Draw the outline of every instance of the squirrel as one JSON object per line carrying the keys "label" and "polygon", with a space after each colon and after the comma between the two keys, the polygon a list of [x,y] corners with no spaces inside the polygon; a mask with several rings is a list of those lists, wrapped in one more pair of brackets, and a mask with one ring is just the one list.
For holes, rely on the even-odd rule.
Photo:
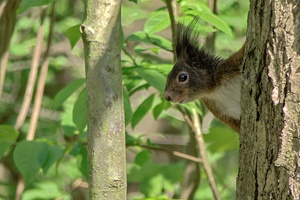
{"label": "squirrel", "polygon": [[185,103],[200,99],[203,104],[211,111],[216,118],[228,125],[237,132],[240,132],[240,122],[241,108],[240,104],[241,88],[241,68],[244,52],[244,46],[238,51],[225,60],[217,56],[213,56],[209,54],[202,48],[200,46],[198,39],[200,32],[195,29],[195,27],[199,20],[199,17],[195,17],[186,27],[183,23],[178,23],[176,27],[175,38],[176,62],[173,68],[168,75],[164,94],[164,98],[168,101],[176,103]]}

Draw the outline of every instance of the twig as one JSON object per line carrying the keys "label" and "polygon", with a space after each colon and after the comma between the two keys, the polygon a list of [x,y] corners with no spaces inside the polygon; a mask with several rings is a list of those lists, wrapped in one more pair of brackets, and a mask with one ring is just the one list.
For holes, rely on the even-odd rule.
{"label": "twig", "polygon": [[9,0],[3,0],[1,1],[0,2],[0,51],[0,97],[2,96],[3,86],[4,86],[4,82],[6,71],[6,66],[8,61],[9,53],[9,47],[10,41],[12,36],[16,21],[16,17],[15,13],[17,9],[19,6],[21,0],[7,1]]}
{"label": "twig", "polygon": [[196,162],[201,163],[204,161],[202,159],[192,156],[179,152],[175,151],[173,151],[173,154],[179,157],[184,158],[188,160],[189,160]]}
{"label": "twig", "polygon": [[[216,32],[211,32],[213,33],[209,33],[206,38],[205,45],[207,49],[211,52],[214,52],[215,50],[215,44],[216,36]],[[209,8],[211,9],[214,14],[217,14],[217,0],[209,0],[208,3]]]}
{"label": "twig", "polygon": [[25,184],[24,185],[24,180],[22,175],[19,175],[19,177],[16,190],[16,195],[15,199],[17,200],[21,200],[21,196],[24,190]]}
{"label": "twig", "polygon": [[36,44],[33,55],[32,64],[27,84],[26,88],[23,102],[18,116],[16,121],[15,128],[17,130],[22,126],[24,122],[29,108],[33,93],[34,87],[36,80],[38,70],[39,62],[42,50],[43,36],[43,32],[44,32],[43,28],[43,24],[45,15],[45,8],[43,8],[41,12],[41,22],[38,31]]}
{"label": "twig", "polygon": [[168,49],[162,45],[158,43],[157,42],[152,40],[152,38],[148,35],[150,34],[146,33],[146,37],[151,43],[152,41],[152,44],[157,46],[169,52],[173,52],[173,51]]}
{"label": "twig", "polygon": [[[47,6],[41,8],[41,21],[40,26],[38,32],[36,46],[34,50],[33,60],[32,61],[32,65],[27,85],[23,102],[15,127],[18,130],[23,124],[29,109],[36,78],[41,54],[42,50],[43,36],[43,24]],[[30,123],[28,132],[26,138],[28,140],[33,140],[36,126],[36,122],[39,114],[41,101],[42,99],[44,87],[45,82],[48,68],[48,61],[49,60],[45,59],[42,67],[37,89],[34,107],[33,110],[33,114]],[[24,189],[24,180],[21,174],[19,177],[16,193],[16,200],[20,200]],[[50,28],[49,37],[52,31]],[[50,27],[53,25],[51,20]],[[51,41],[48,37],[48,42]],[[47,47],[49,49],[49,43]]]}
{"label": "twig", "polygon": [[4,53],[2,57],[0,57],[0,97],[1,99],[4,83],[4,82],[6,71],[7,64],[9,56],[9,53],[8,48],[5,53]]}
{"label": "twig", "polygon": [[166,149],[158,147],[152,147],[144,145],[126,145],[129,146],[137,146],[141,147],[145,149],[154,150],[163,151],[165,152],[181,158],[185,158],[184,159],[193,161],[197,163],[202,163],[202,159],[189,155],[186,154],[181,152],[175,151],[173,151]]}
{"label": "twig", "polygon": [[4,12],[5,7],[7,4],[8,0],[3,0],[0,4],[0,16],[2,16]]}
{"label": "twig", "polygon": [[27,135],[26,139],[29,140],[33,140],[35,135],[38,120],[41,107],[44,90],[47,75],[49,63],[48,56],[50,48],[52,37],[54,21],[54,13],[55,3],[54,1],[51,12],[51,16],[49,32],[46,51],[42,65],[39,78],[38,83],[33,110]]}
{"label": "twig", "polygon": [[166,0],[166,4],[168,9],[169,16],[171,24],[172,39],[173,53],[173,59],[175,62],[176,57],[175,44],[175,21],[173,9],[172,4],[172,0]]}
{"label": "twig", "polygon": [[[180,195],[180,199],[185,199],[189,200],[194,199],[195,194],[198,189],[201,179],[201,172],[200,168],[203,166],[198,163],[197,163],[189,161],[186,163],[185,171],[184,169],[184,175],[182,183],[182,191]],[[189,127],[189,135],[190,140],[186,149],[186,152],[191,155],[199,157],[196,138],[194,136],[194,132]]]}
{"label": "twig", "polygon": [[45,84],[46,79],[48,70],[48,66],[49,64],[48,59],[46,59],[41,68],[40,75],[36,92],[35,100],[33,108],[32,116],[31,117],[28,131],[26,139],[29,140],[33,140],[34,138],[40,111],[41,107],[42,100]]}
{"label": "twig", "polygon": [[126,49],[125,47],[121,49],[123,50],[123,51],[131,60],[133,65],[134,64],[135,66],[139,66],[135,60],[131,55]]}
{"label": "twig", "polygon": [[196,138],[200,152],[201,157],[203,161],[204,170],[205,170],[207,175],[209,184],[211,188],[215,199],[217,200],[221,200],[221,198],[215,181],[214,178],[211,167],[208,160],[206,153],[206,149],[205,144],[201,131],[200,122],[199,117],[195,109],[193,109],[193,123],[194,121],[192,128],[194,130]]}
{"label": "twig", "polygon": [[73,191],[79,187],[85,188],[89,188],[87,187],[89,186],[87,182],[83,181],[81,178],[77,178],[79,179],[76,179],[72,185],[71,191],[72,190]]}

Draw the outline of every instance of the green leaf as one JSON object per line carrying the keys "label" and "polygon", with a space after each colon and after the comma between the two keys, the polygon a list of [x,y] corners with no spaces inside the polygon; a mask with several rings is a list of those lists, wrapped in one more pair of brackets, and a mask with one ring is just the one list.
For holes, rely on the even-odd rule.
{"label": "green leaf", "polygon": [[64,107],[64,112],[61,113],[61,126],[65,137],[72,137],[73,135],[77,133],[75,125],[73,121],[73,109],[74,105],[72,104],[65,104]]}
{"label": "green leaf", "polygon": [[[183,178],[183,172],[185,167],[184,163],[178,163],[166,164],[156,163],[150,160],[150,161],[139,167],[132,168],[132,170],[128,174],[128,182],[132,184],[132,182],[141,184],[141,191],[148,197],[156,197],[161,194],[162,191],[176,191],[176,183],[181,182]],[[161,183],[157,183],[158,180]]]}
{"label": "green leaf", "polygon": [[148,34],[144,32],[138,32],[140,31],[136,32],[131,35],[130,35],[126,38],[126,42],[128,41],[132,41],[143,42],[148,44],[152,44],[160,47],[168,51],[172,51],[172,42],[160,36],[152,34]]}
{"label": "green leaf", "polygon": [[0,125],[0,159],[2,158],[5,153],[12,144],[14,144],[18,137],[19,133],[12,127],[8,125]]}
{"label": "green leaf", "polygon": [[0,160],[2,158],[8,149],[11,145],[12,144],[6,143],[0,143]]}
{"label": "green leaf", "polygon": [[170,26],[170,20],[168,12],[167,12],[164,10],[158,10],[156,11],[151,13],[147,19],[144,26],[144,32],[145,32],[149,34],[153,34],[161,31]]}
{"label": "green leaf", "polygon": [[153,108],[153,114],[156,121],[162,112],[163,111],[171,107],[172,105],[171,103],[165,100],[160,100],[162,101]]}
{"label": "green leaf", "polygon": [[152,155],[152,153],[151,152],[147,150],[144,150],[140,152],[136,155],[135,160],[135,164],[139,165],[140,166],[144,165],[146,163],[151,159]]}
{"label": "green leaf", "polygon": [[0,143],[4,142],[7,143],[14,143],[18,137],[19,133],[12,127],[8,125],[0,125]]}
{"label": "green leaf", "polygon": [[26,190],[22,195],[22,200],[45,199],[60,199],[62,196],[62,191],[60,191],[59,185],[54,182],[48,182],[42,181],[44,182],[39,182],[36,185],[37,188],[31,189]]}
{"label": "green leaf", "polygon": [[155,197],[161,195],[164,187],[164,179],[162,175],[163,174],[159,174],[155,175],[150,179],[147,181],[141,183],[141,189],[140,189],[142,193],[144,193],[146,197]]}
{"label": "green leaf", "polygon": [[86,90],[84,90],[79,96],[77,100],[74,105],[73,110],[73,121],[76,126],[76,127],[81,134],[84,130],[87,124],[87,113],[86,96]]}
{"label": "green leaf", "polygon": [[137,4],[137,0],[130,0],[128,1],[133,2]]}
{"label": "green leaf", "polygon": [[160,49],[161,48],[156,47],[150,48],[138,46],[135,46],[137,47],[133,47],[135,48],[133,49],[135,53],[142,53],[142,52],[150,50],[151,51],[156,54],[158,54],[158,53]]}
{"label": "green leaf", "polygon": [[127,131],[125,132],[126,136],[125,134],[126,144],[128,146],[132,145],[136,145],[140,146],[142,144],[142,140],[140,138],[136,138],[133,136],[129,134],[128,133]]}
{"label": "green leaf", "polygon": [[164,63],[166,64],[160,64],[150,65],[151,70],[152,69],[155,69],[162,73],[163,74],[167,76],[170,72],[172,69],[174,65],[172,64],[168,64]]}
{"label": "green leaf", "polygon": [[147,89],[151,86],[147,83],[145,84],[141,84],[143,85],[138,86],[132,90],[130,91],[129,96],[131,96],[135,93],[137,92],[146,89],[144,90],[149,90]]}
{"label": "green leaf", "polygon": [[222,31],[226,34],[232,38],[233,38],[233,34],[231,29],[226,22],[225,22],[220,18],[216,15],[212,13],[206,12],[204,12],[199,15],[200,18],[209,23],[218,29]]}
{"label": "green leaf", "polygon": [[80,24],[73,26],[68,29],[65,34],[66,34],[66,35],[69,40],[71,47],[72,48],[74,47],[81,37],[81,34],[79,28],[80,28]]}
{"label": "green leaf", "polygon": [[85,83],[85,79],[77,79],[72,82],[65,87],[56,94],[52,105],[53,108],[56,109],[62,105],[71,95]]}
{"label": "green leaf", "polygon": [[20,14],[24,12],[32,7],[36,7],[41,6],[48,5],[56,0],[22,0],[20,4],[20,6],[17,11],[17,14]]}
{"label": "green leaf", "polygon": [[222,152],[230,150],[238,149],[239,144],[238,135],[237,133],[236,133],[230,128],[226,126],[213,126],[209,129],[209,133],[203,135],[204,137],[205,142],[209,144],[207,148],[207,149],[213,153],[218,152]]}
{"label": "green leaf", "polygon": [[146,80],[149,84],[155,88],[161,93],[163,93],[165,88],[166,78],[166,77],[156,70],[143,68],[142,67],[140,68],[136,68],[135,70],[139,75],[141,77]]}
{"label": "green leaf", "polygon": [[194,102],[190,102],[180,105],[185,108],[191,112],[192,114],[192,109],[195,109],[200,116],[203,116],[203,112],[199,106],[198,106],[196,102],[198,101],[192,101]]}
{"label": "green leaf", "polygon": [[45,175],[51,166],[53,164],[58,160],[62,158],[64,154],[64,149],[62,147],[55,145],[57,146],[50,146],[49,149],[49,154],[46,161],[45,160],[45,164],[43,166],[43,171]]}
{"label": "green leaf", "polygon": [[125,126],[127,126],[131,121],[133,113],[132,110],[130,101],[129,96],[126,90],[123,89],[123,96],[124,108],[125,122]]}
{"label": "green leaf", "polygon": [[233,35],[232,30],[226,22],[212,12],[210,8],[208,7],[206,3],[202,2],[189,0],[190,1],[182,1],[181,4],[183,11],[186,14],[184,15],[198,16],[205,21],[209,23],[213,26],[222,31],[226,34],[230,36],[232,39]]}
{"label": "green leaf", "polygon": [[79,169],[86,179],[88,178],[88,153],[86,147],[82,146],[80,153],[80,155],[78,161],[78,165]]}
{"label": "green leaf", "polygon": [[134,128],[147,113],[150,109],[151,109],[154,98],[154,94],[152,94],[141,103],[134,113],[133,116],[131,126],[132,124],[132,128]]}
{"label": "green leaf", "polygon": [[43,142],[29,141],[23,141],[17,144],[13,154],[13,159],[16,166],[20,172],[24,177],[26,181],[26,182],[30,182],[44,165],[46,160],[47,160],[49,152],[49,149],[47,144]]}

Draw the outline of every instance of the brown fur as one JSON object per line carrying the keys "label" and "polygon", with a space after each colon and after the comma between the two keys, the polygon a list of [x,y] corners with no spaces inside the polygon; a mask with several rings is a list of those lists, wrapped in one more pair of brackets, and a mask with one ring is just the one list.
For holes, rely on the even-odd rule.
{"label": "brown fur", "polygon": [[[177,60],[167,79],[166,87],[164,96],[169,101],[180,103],[186,103],[200,98],[200,99],[204,104],[218,119],[232,127],[235,131],[239,132],[240,128],[240,101],[241,65],[243,60],[244,46],[242,48],[227,59],[223,59],[207,54],[203,49],[199,47],[197,40],[198,33],[193,34],[194,28],[198,19],[196,18],[186,27],[181,24],[178,26],[176,46]],[[187,73],[189,78],[187,81],[183,82],[178,81],[178,75],[182,73]]]}

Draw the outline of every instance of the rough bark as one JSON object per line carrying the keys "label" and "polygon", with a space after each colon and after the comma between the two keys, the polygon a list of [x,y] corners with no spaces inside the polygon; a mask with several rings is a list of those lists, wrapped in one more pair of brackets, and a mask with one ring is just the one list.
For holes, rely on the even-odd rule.
{"label": "rough bark", "polygon": [[87,102],[88,112],[88,146],[89,168],[89,181],[90,199],[126,199],[126,182],[125,139],[122,88],[120,62],[120,0],[87,0],[86,17],[81,29],[84,42],[85,53],[86,75]]}
{"label": "rough bark", "polygon": [[242,88],[242,116],[240,140],[239,169],[239,174],[237,180],[237,199],[276,199],[280,200],[289,199],[300,199],[300,147],[299,143],[300,135],[300,2],[296,0],[251,0],[248,22],[248,29],[246,46],[246,50],[244,58],[244,80]]}

